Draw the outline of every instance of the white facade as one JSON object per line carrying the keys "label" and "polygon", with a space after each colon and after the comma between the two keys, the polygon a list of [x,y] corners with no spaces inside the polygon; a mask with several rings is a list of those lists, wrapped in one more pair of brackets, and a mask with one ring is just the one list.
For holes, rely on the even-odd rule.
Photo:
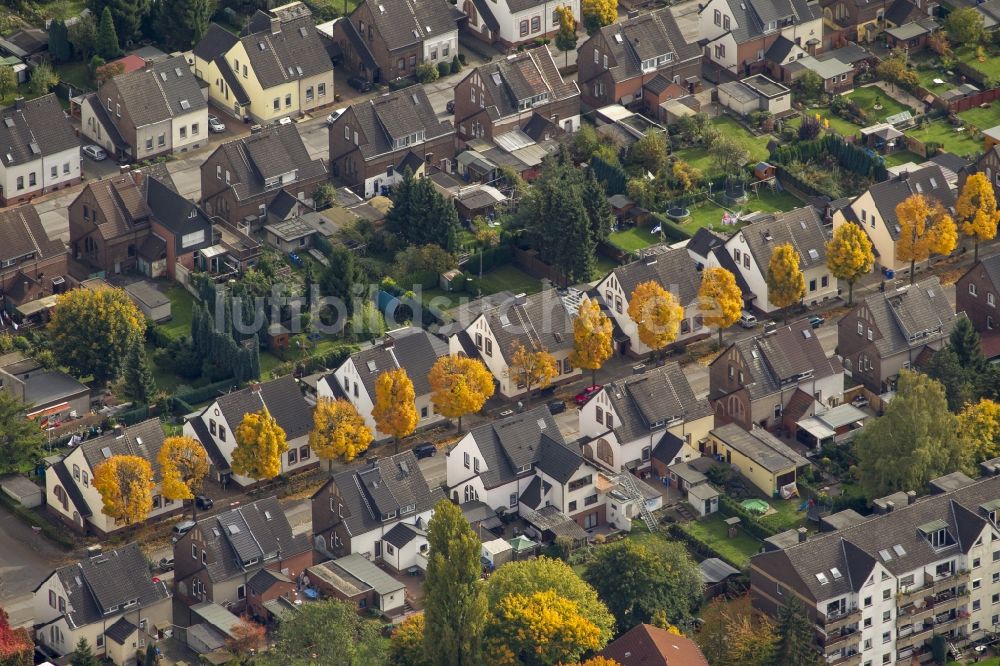
{"label": "white facade", "polygon": [[171,143],[173,152],[185,152],[208,145],[209,131],[207,122],[208,108],[205,106],[195,111],[174,117],[171,123]]}
{"label": "white facade", "polygon": [[72,148],[49,155],[45,155],[24,164],[5,166],[0,159],[0,181],[6,198],[20,197],[36,192],[48,191],[81,177],[81,157],[79,145]]}
{"label": "white facade", "polygon": [[[497,20],[499,27],[499,35],[493,35],[504,42],[512,44],[530,41],[545,34],[557,31],[560,27],[558,19],[554,12],[556,6],[567,6],[571,8],[575,20],[578,24],[582,22],[580,0],[569,0],[557,3],[543,3],[516,13],[511,11],[505,0],[487,0],[489,8]],[[485,24],[480,18],[480,23]]]}
{"label": "white facade", "polygon": [[436,67],[438,63],[443,62],[450,64],[452,60],[458,53],[458,30],[456,29],[432,38],[426,39],[423,42],[424,49],[423,56],[423,62],[431,64]]}
{"label": "white facade", "polygon": [[[743,64],[738,51],[740,46],[731,32],[741,27],[751,28],[753,26],[741,26],[726,0],[710,0],[699,12],[699,39],[707,42],[705,47],[707,55],[712,62],[734,74],[741,74],[738,70]],[[751,41],[760,43],[760,47],[746,55],[743,59],[748,62],[756,62],[764,59],[764,54],[774,38],[779,34],[800,47],[805,47],[810,40],[822,40],[823,34],[822,17],[804,21],[795,21],[790,25],[779,30],[776,20],[771,26],[765,26],[764,35],[754,37]]]}

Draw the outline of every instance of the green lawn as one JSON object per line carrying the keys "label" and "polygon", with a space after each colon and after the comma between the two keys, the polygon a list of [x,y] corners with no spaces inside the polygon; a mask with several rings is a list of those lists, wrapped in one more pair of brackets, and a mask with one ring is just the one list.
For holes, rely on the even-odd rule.
{"label": "green lawn", "polygon": [[95,88],[94,84],[91,80],[87,64],[82,62],[73,62],[60,64],[55,66],[55,71],[59,76],[60,80],[70,84],[77,88],[81,88],[91,90]]}
{"label": "green lawn", "polygon": [[807,511],[797,511],[802,503],[801,499],[794,498],[789,500],[785,500],[769,499],[765,501],[776,511],[760,518],[761,523],[768,525],[780,531],[797,528],[805,525],[807,518]]}
{"label": "green lawn", "polygon": [[[710,121],[710,125],[722,134],[742,139],[746,142],[751,154],[750,162],[753,163],[767,159],[769,155],[767,144],[772,137],[768,135],[757,137],[751,134],[736,121],[726,116],[721,116]],[[699,169],[706,175],[712,175],[715,171],[713,160],[706,148],[699,146],[682,149],[674,152],[677,157],[692,166]]]}
{"label": "green lawn", "polygon": [[261,378],[265,379],[271,376],[272,371],[280,364],[285,362],[269,351],[261,351],[259,355],[260,356]]}
{"label": "green lawn", "polygon": [[541,291],[541,282],[512,265],[507,264],[493,269],[484,273],[483,277],[479,284],[483,294],[491,294],[506,290],[516,294],[520,293],[531,294]]}
{"label": "green lawn", "polygon": [[898,151],[885,156],[884,159],[886,167],[890,167],[897,166],[911,162],[919,164],[925,161],[925,158],[916,153],[910,151],[904,150],[902,151]]}
{"label": "green lawn", "polygon": [[971,137],[968,131],[957,132],[955,128],[946,120],[938,120],[925,124],[922,128],[907,130],[906,134],[915,138],[924,143],[935,142],[942,144],[944,150],[959,156],[971,156],[982,150],[982,144]]}
{"label": "green lawn", "polygon": [[651,233],[648,229],[638,226],[635,226],[623,231],[612,232],[609,237],[609,242],[613,245],[627,252],[634,252],[661,241],[660,237]]}
{"label": "green lawn", "polygon": [[751,536],[741,529],[733,539],[728,536],[728,527],[720,515],[715,514],[710,517],[697,521],[685,523],[681,525],[684,531],[698,538],[712,546],[722,556],[735,565],[742,569],[748,566],[750,557],[758,552],[761,546],[761,541]]}
{"label": "green lawn", "polygon": [[47,18],[63,20],[79,15],[87,6],[86,0],[48,0],[41,3],[43,15]]}
{"label": "green lawn", "polygon": [[171,320],[160,326],[161,331],[171,339],[178,339],[184,336],[190,336],[191,323],[194,298],[187,290],[180,286],[175,285],[166,290],[165,295],[171,300]]}
{"label": "green lawn", "polygon": [[[732,232],[736,227],[722,225],[722,218],[726,210],[713,201],[705,201],[692,209],[690,217],[680,226],[689,233],[694,234],[698,228],[707,227],[711,229]],[[771,212],[792,210],[803,206],[802,202],[792,195],[786,192],[773,192],[769,189],[761,187],[759,196],[750,195],[748,203],[741,208],[745,212],[758,211]]]}
{"label": "green lawn", "polygon": [[[954,76],[950,76],[939,68],[930,67],[926,68],[918,68],[914,70],[920,82],[921,86],[930,92],[939,95],[958,85],[958,83]],[[933,79],[938,79],[943,81],[943,83],[935,83]]]}
{"label": "green lawn", "polygon": [[994,103],[985,108],[973,108],[958,114],[961,119],[981,130],[987,130],[1000,124],[1000,104]]}
{"label": "green lawn", "polygon": [[970,46],[966,46],[955,49],[955,56],[969,66],[975,69],[994,81],[1000,80],[1000,57],[993,53],[991,47],[986,46],[986,57],[984,62],[980,62],[976,57],[974,48]]}
{"label": "green lawn", "polygon": [[948,666],[964,666],[967,664],[975,663],[979,666],[1000,666],[1000,657],[990,657],[992,658],[983,659],[977,662],[973,662],[968,660],[962,662],[958,661],[952,661],[948,662]]}
{"label": "green lawn", "polygon": [[[829,109],[821,108],[810,108],[805,112],[811,116],[819,114],[821,124],[825,118],[829,121],[830,129],[844,136],[850,136],[855,134],[861,129],[860,126],[839,117],[830,113]],[[801,124],[802,118],[798,116],[786,122],[790,127],[798,128]]]}
{"label": "green lawn", "polygon": [[600,254],[597,256],[596,263],[597,277],[603,277],[619,266],[619,264],[613,260]]}
{"label": "green lawn", "polygon": [[[899,102],[885,94],[885,92],[876,86],[868,86],[856,89],[844,97],[850,100],[853,100],[858,106],[869,114],[873,121],[881,121],[890,116],[905,111],[913,113],[914,109]],[[883,107],[879,110],[874,109],[876,102]]]}

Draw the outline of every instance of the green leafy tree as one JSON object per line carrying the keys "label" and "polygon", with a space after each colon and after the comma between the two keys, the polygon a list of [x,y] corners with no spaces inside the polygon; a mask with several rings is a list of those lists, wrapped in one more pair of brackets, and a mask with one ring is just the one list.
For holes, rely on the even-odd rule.
{"label": "green leafy tree", "polygon": [[798,88],[806,99],[817,99],[822,91],[823,87],[823,80],[817,73],[810,71],[805,71],[796,83]]}
{"label": "green leafy tree", "polygon": [[318,210],[323,210],[330,207],[334,203],[336,191],[333,186],[328,183],[325,183],[316,188],[313,194],[313,198],[314,204]]}
{"label": "green leafy tree", "polygon": [[981,340],[971,321],[966,317],[960,317],[949,335],[948,347],[954,352],[960,365],[967,370],[978,373],[984,370],[986,362],[981,349]]}
{"label": "green leafy tree", "polygon": [[475,666],[483,662],[481,650],[482,636],[486,620],[486,601],[481,582],[480,541],[458,507],[443,498],[435,507],[434,514],[428,525],[428,541],[430,548],[424,584],[425,600],[425,623],[424,646],[428,661],[439,666]]}
{"label": "green leafy tree", "polygon": [[59,83],[59,75],[46,63],[42,63],[36,67],[31,76],[29,83],[29,89],[32,94],[36,96],[41,96],[47,94],[53,87]]}
{"label": "green leafy tree", "polygon": [[60,20],[53,20],[50,24],[48,31],[49,37],[49,52],[52,58],[56,62],[65,62],[71,59],[72,53],[72,47],[69,40],[69,32],[64,22]]}
{"label": "green leafy tree", "polygon": [[614,224],[614,217],[605,188],[597,179],[592,170],[588,170],[582,191],[582,202],[588,218],[592,241],[596,244],[607,240]]}
{"label": "green leafy tree", "polygon": [[393,205],[386,217],[386,227],[389,231],[399,235],[409,244],[414,245],[436,244],[448,250],[455,250],[459,225],[457,211],[449,200],[437,191],[430,179],[424,178],[415,178],[411,170],[407,169],[404,173],[403,181],[396,186],[392,195]]}
{"label": "green leafy tree", "polygon": [[37,423],[26,418],[26,414],[29,406],[7,391],[0,391],[0,472],[7,473],[19,472],[29,467],[38,461],[45,436]]}
{"label": "green leafy tree", "polygon": [[275,633],[272,647],[268,652],[254,659],[255,666],[308,666],[319,664],[326,666],[366,666],[386,663],[388,656],[388,642],[381,635],[381,623],[359,615],[355,604],[332,599],[303,605],[298,611],[280,623]]}
{"label": "green leafy tree", "polygon": [[143,666],[156,666],[158,661],[157,649],[154,643],[150,641],[147,646],[143,662]]}
{"label": "green leafy tree", "polygon": [[115,25],[110,8],[105,7],[102,13],[95,39],[95,49],[98,55],[106,60],[114,58],[120,55],[121,51],[118,34]]}
{"label": "green leafy tree", "polygon": [[729,183],[739,181],[743,173],[743,167],[750,161],[750,153],[745,141],[741,137],[718,134],[709,145],[709,154],[717,171],[725,175]]}
{"label": "green leafy tree", "polygon": [[86,638],[81,637],[77,644],[74,652],[71,657],[71,666],[98,666],[100,662],[94,654],[90,645]]}
{"label": "green leafy tree", "polygon": [[778,609],[776,629],[778,636],[774,659],[774,666],[820,666],[819,654],[813,648],[814,631],[803,603],[794,595],[789,593],[786,597],[786,602]]}
{"label": "green leafy tree", "polygon": [[624,540],[600,548],[584,575],[584,579],[593,586],[616,619],[619,631],[624,631],[640,623],[649,623],[657,611],[662,611],[673,625],[689,619],[702,600],[702,584],[697,566],[679,542],[661,542],[654,546]]}
{"label": "green leafy tree", "polygon": [[976,45],[983,40],[985,33],[984,23],[982,14],[970,7],[963,7],[950,12],[944,22],[944,28],[953,44]]}
{"label": "green leafy tree", "polygon": [[[355,263],[355,254],[342,245],[334,245],[328,255],[329,261],[328,266],[324,268],[319,280],[319,290],[323,296],[335,298],[343,305],[344,313],[348,318],[354,314],[354,305],[353,301],[355,286],[361,282],[361,274]],[[338,316],[337,312],[328,306],[319,312],[321,319],[328,324],[333,324]]]}
{"label": "green leafy tree", "polygon": [[198,43],[207,31],[212,16],[215,12],[218,4],[216,0],[173,0],[173,2],[157,2],[155,25],[159,38],[177,49],[185,50]]}
{"label": "green leafy tree", "polygon": [[12,67],[8,65],[2,65],[0,68],[0,97],[6,97],[15,91],[17,87],[17,82],[16,75]]}
{"label": "green leafy tree", "polygon": [[78,21],[72,25],[68,27],[68,34],[69,40],[78,58],[85,61],[94,53],[97,36],[97,23],[93,14],[87,14],[80,17]]}
{"label": "green leafy tree", "polygon": [[142,345],[134,345],[126,358],[123,373],[123,387],[125,396],[130,400],[142,404],[151,404],[156,394],[156,385]]}
{"label": "green leafy tree", "polygon": [[666,161],[668,152],[666,140],[664,133],[658,130],[648,130],[644,136],[635,143],[629,151],[628,158],[630,162],[645,171],[655,174],[662,168]]}
{"label": "green leafy tree", "polygon": [[117,37],[124,41],[140,38],[140,30],[143,20],[149,15],[153,0],[88,0],[88,6],[95,16],[102,16],[105,9],[109,10],[113,20]]}
{"label": "green leafy tree", "polygon": [[956,435],[958,428],[956,417],[949,411],[944,389],[940,383],[921,373],[902,370],[899,375],[896,394],[881,418],[869,421],[855,438],[860,482],[866,497],[876,498],[896,492],[924,488],[931,479],[959,470],[963,463],[961,440]]}
{"label": "green leafy tree", "polygon": [[974,400],[976,396],[976,386],[970,373],[961,365],[956,354],[948,345],[934,353],[926,369],[928,376],[941,383],[945,391],[948,408],[954,412],[958,412],[965,404]]}

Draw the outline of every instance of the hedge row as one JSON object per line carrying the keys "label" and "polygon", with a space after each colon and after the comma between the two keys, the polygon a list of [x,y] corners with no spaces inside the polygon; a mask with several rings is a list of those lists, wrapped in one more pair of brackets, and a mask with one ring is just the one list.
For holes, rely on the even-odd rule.
{"label": "hedge row", "polygon": [[131,426],[146,420],[150,417],[150,410],[148,405],[141,405],[133,409],[117,413],[114,417],[114,421],[125,426]]}
{"label": "hedge row", "polygon": [[65,535],[62,530],[46,520],[42,519],[37,513],[23,506],[11,498],[6,493],[0,492],[0,503],[24,522],[34,527],[38,527],[45,536],[66,550],[72,550],[77,543]]}
{"label": "hedge row", "polygon": [[738,569],[742,570],[740,563],[733,561],[715,549],[711,545],[686,531],[677,523],[671,523],[668,528],[669,533],[675,538],[683,542],[701,558],[709,558],[713,557],[721,559]]}
{"label": "hedge row", "polygon": [[661,228],[665,236],[672,241],[683,241],[691,239],[693,235],[681,227],[671,220],[665,215],[661,213],[653,213],[653,216]]}
{"label": "hedge row", "polygon": [[181,393],[175,394],[174,399],[192,405],[208,401],[236,386],[236,382],[231,378],[200,387]]}
{"label": "hedge row", "polygon": [[725,494],[720,494],[719,501],[719,511],[723,516],[730,517],[739,517],[741,520],[741,526],[749,533],[757,538],[762,540],[775,535],[778,531],[760,522],[757,515],[749,511],[736,501]]}

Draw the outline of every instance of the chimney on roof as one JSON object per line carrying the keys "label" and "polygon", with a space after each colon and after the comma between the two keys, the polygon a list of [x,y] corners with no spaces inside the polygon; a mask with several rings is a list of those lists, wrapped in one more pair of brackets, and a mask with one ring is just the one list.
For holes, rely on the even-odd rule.
{"label": "chimney on roof", "polygon": [[20,110],[24,108],[24,101],[25,101],[23,96],[17,96],[14,101],[14,105],[15,109]]}
{"label": "chimney on roof", "polygon": [[367,462],[370,468],[375,468],[380,457],[376,456],[370,456],[367,458]]}
{"label": "chimney on roof", "polygon": [[627,18],[629,19],[633,19],[638,17],[639,15],[639,11],[637,10],[629,10],[627,14]]}
{"label": "chimney on roof", "polygon": [[102,553],[102,546],[99,544],[95,545],[89,546],[86,549],[86,554],[88,558],[92,558],[100,556]]}
{"label": "chimney on roof", "polygon": [[917,499],[916,492],[911,490],[906,492],[907,500],[907,505],[911,505],[915,503]]}
{"label": "chimney on roof", "polygon": [[991,476],[1000,476],[1000,466],[996,459],[981,462],[980,465],[984,475]]}
{"label": "chimney on roof", "polygon": [[141,186],[142,181],[143,177],[143,174],[141,170],[136,169],[131,172],[132,178],[134,182],[137,186]]}
{"label": "chimney on roof", "polygon": [[270,17],[270,30],[272,35],[280,34],[281,30],[281,23],[280,19],[275,17]]}
{"label": "chimney on roof", "polygon": [[807,528],[801,527],[797,529],[798,543],[804,543],[807,539]]}
{"label": "chimney on roof", "polygon": [[250,127],[250,135],[259,134],[262,132],[262,126],[258,124],[256,124]]}
{"label": "chimney on roof", "polygon": [[121,438],[124,434],[124,426],[120,424],[116,424],[113,430],[115,438]]}
{"label": "chimney on roof", "polygon": [[261,390],[261,384],[259,383],[253,383],[250,387],[251,392],[254,393],[259,394]]}
{"label": "chimney on roof", "polygon": [[889,500],[885,502],[885,512],[887,513],[891,513],[894,509],[895,504],[893,501]]}

